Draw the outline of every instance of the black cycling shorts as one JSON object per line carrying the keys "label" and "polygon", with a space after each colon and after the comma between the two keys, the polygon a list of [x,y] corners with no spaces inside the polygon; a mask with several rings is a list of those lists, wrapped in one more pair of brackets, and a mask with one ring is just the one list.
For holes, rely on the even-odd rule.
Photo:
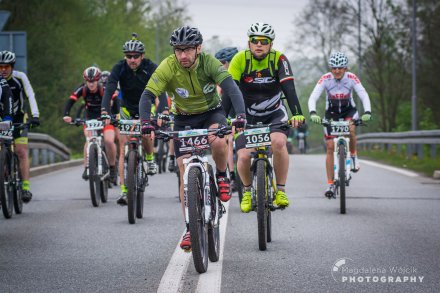
{"label": "black cycling shorts", "polygon": [[[223,126],[227,125],[226,118],[223,108],[219,106],[219,108],[200,114],[188,115],[174,115],[174,131],[180,131],[185,130],[187,126],[191,129],[204,129],[209,127],[214,124],[218,124]],[[175,152],[176,159],[186,153],[180,153],[179,148],[178,150],[179,145],[177,140],[174,140]]]}
{"label": "black cycling shorts", "polygon": [[[351,106],[339,113],[327,111],[326,110],[325,117],[328,121],[329,120],[339,121],[340,119],[344,120],[348,120],[357,119],[359,115],[357,109]],[[328,126],[324,128],[324,135],[325,139],[332,139],[335,137],[328,134],[331,132],[331,128],[332,127]]]}
{"label": "black cycling shorts", "polygon": [[[283,105],[281,108],[273,112],[268,115],[264,116],[253,116],[247,115],[247,124],[256,124],[260,122],[264,124],[284,122],[288,122],[288,115],[286,110]],[[239,134],[235,141],[235,145],[236,151],[245,148],[246,140],[243,133]],[[270,127],[271,133],[277,132],[284,133],[287,138],[288,130],[289,129],[285,130],[281,129],[281,125],[280,125]]]}

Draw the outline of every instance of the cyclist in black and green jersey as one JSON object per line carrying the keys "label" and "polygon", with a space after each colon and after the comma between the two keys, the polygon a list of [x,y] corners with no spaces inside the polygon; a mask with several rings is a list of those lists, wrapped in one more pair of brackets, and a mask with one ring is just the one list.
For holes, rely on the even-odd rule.
{"label": "cyclist in black and green jersey", "polygon": [[[304,119],[296,92],[291,68],[287,58],[280,52],[272,49],[275,33],[271,25],[264,23],[254,23],[248,31],[249,42],[248,43],[249,49],[237,53],[232,60],[228,69],[234,79],[238,84],[243,94],[246,107],[247,121],[252,124],[260,122],[264,124],[289,121],[293,127],[297,127],[303,123]],[[287,207],[289,203],[285,190],[285,186],[289,167],[289,157],[287,149],[287,131],[283,130],[278,127],[271,127],[271,136],[274,167],[277,185],[274,204],[281,207]],[[251,183],[252,185],[250,170],[251,158],[250,154],[253,149],[246,149],[244,135],[240,135],[236,140],[236,148],[238,156],[238,171],[242,182],[245,187],[241,204],[241,211],[250,212],[252,208]],[[287,111],[280,99],[283,92],[293,116],[289,119]]]}
{"label": "cyclist in black and green jersey", "polygon": [[[139,106],[140,116],[143,121],[143,132],[147,134],[154,132],[154,127],[150,123],[150,109],[153,99],[165,91],[171,96],[175,107],[175,122],[174,131],[184,130],[186,125],[194,129],[201,128],[214,128],[226,124],[226,119],[219,95],[216,90],[217,83],[222,89],[224,93],[232,102],[238,118],[235,122],[235,127],[239,132],[244,128],[246,121],[244,111],[244,104],[242,94],[228,72],[216,58],[204,52],[201,52],[202,36],[197,28],[186,26],[176,29],[171,36],[170,43],[174,49],[174,53],[161,62],[149,81],[142,95]],[[211,141],[212,156],[217,168],[216,175],[220,200],[227,201],[231,198],[230,185],[230,180],[227,174],[227,138],[221,138],[217,137]],[[175,152],[181,176],[182,183],[184,171],[182,162],[183,158],[175,142]],[[182,249],[189,249],[191,245],[188,230],[181,243]],[[183,189],[183,184],[181,184],[180,194],[183,209],[184,208]]]}

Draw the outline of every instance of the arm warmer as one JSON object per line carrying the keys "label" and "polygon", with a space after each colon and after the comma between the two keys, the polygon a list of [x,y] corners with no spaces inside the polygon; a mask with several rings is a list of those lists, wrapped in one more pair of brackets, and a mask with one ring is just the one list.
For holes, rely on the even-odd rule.
{"label": "arm warmer", "polygon": [[245,106],[243,97],[241,92],[237,85],[233,80],[232,77],[228,77],[220,83],[220,87],[223,93],[222,98],[222,104],[226,113],[229,113],[231,104],[235,111],[236,115],[245,114]]}

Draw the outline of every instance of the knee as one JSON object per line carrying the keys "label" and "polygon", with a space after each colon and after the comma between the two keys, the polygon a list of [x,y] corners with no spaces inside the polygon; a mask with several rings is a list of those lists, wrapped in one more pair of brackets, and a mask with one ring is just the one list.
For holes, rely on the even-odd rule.
{"label": "knee", "polygon": [[278,138],[273,139],[271,143],[272,147],[272,152],[275,153],[280,153],[284,151],[287,151],[286,143],[287,143],[286,139],[280,138],[276,137]]}

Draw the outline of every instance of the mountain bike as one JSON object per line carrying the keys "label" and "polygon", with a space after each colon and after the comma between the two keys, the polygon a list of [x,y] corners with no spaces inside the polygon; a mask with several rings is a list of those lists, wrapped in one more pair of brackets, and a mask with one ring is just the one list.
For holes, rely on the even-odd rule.
{"label": "mountain bike", "polygon": [[340,214],[346,214],[346,187],[348,187],[351,179],[351,172],[352,166],[351,157],[349,152],[350,134],[350,125],[351,123],[357,126],[362,125],[361,120],[339,121],[328,120],[324,118],[322,121],[322,125],[330,128],[329,134],[333,136],[334,150],[333,154],[334,162],[334,176],[335,192],[333,198],[335,198],[338,194],[340,198]]}
{"label": "mountain bike", "polygon": [[272,232],[271,223],[272,225],[271,213],[278,209],[284,209],[284,207],[278,207],[273,204],[274,198],[274,194],[277,192],[272,159],[270,131],[270,126],[282,125],[283,128],[288,129],[289,125],[285,122],[268,124],[247,124],[244,134],[246,141],[246,149],[256,149],[251,154],[252,193],[252,210],[256,211],[257,215],[258,231],[258,239],[259,249],[263,251],[267,249],[267,242],[271,242],[272,238]]}
{"label": "mountain bike", "polygon": [[139,120],[124,120],[122,119],[118,121],[118,126],[120,130],[120,134],[128,136],[128,140],[125,145],[124,170],[124,181],[127,188],[127,197],[128,219],[130,224],[136,224],[136,218],[143,218],[144,196],[145,187],[148,186],[148,177],[143,163],[144,161],[144,152],[142,144],[141,124]]}
{"label": "mountain bike", "polygon": [[[164,140],[157,140],[157,144],[156,153],[155,159],[158,167],[158,172],[161,173],[165,173],[167,168],[167,161],[169,149],[169,147],[168,143],[164,142]],[[170,130],[170,121],[163,121],[163,123],[160,129],[165,131]],[[161,119],[161,115],[157,115],[160,117]]]}
{"label": "mountain bike", "polygon": [[15,123],[13,124],[9,121],[2,121],[0,124],[0,184],[0,199],[2,211],[5,218],[12,218],[13,208],[16,214],[21,214],[23,209],[22,192],[22,178],[19,163],[19,159],[14,150],[15,146],[13,142],[13,132],[17,129],[24,129],[30,127],[30,123]]}
{"label": "mountain bike", "polygon": [[208,267],[208,259],[212,262],[218,261],[220,250],[220,231],[219,233],[220,220],[225,210],[217,195],[218,191],[212,165],[209,163],[205,150],[209,148],[208,135],[222,137],[232,132],[230,127],[223,127],[216,129],[197,129],[181,131],[173,131],[167,132],[156,130],[156,138],[167,140],[171,138],[178,140],[180,153],[188,153],[191,155],[183,159],[184,171],[183,179],[184,187],[185,220],[189,228],[191,239],[191,246],[194,264],[196,271],[200,273],[206,272]]}
{"label": "mountain bike", "polygon": [[111,184],[110,181],[110,172],[108,159],[105,151],[105,147],[103,141],[103,134],[104,122],[100,120],[94,119],[85,120],[81,119],[76,119],[75,121],[70,123],[77,126],[85,125],[85,130],[91,135],[86,138],[88,145],[86,151],[86,164],[89,181],[89,187],[91,200],[94,207],[98,207],[101,201],[106,204],[108,197],[108,189]]}

